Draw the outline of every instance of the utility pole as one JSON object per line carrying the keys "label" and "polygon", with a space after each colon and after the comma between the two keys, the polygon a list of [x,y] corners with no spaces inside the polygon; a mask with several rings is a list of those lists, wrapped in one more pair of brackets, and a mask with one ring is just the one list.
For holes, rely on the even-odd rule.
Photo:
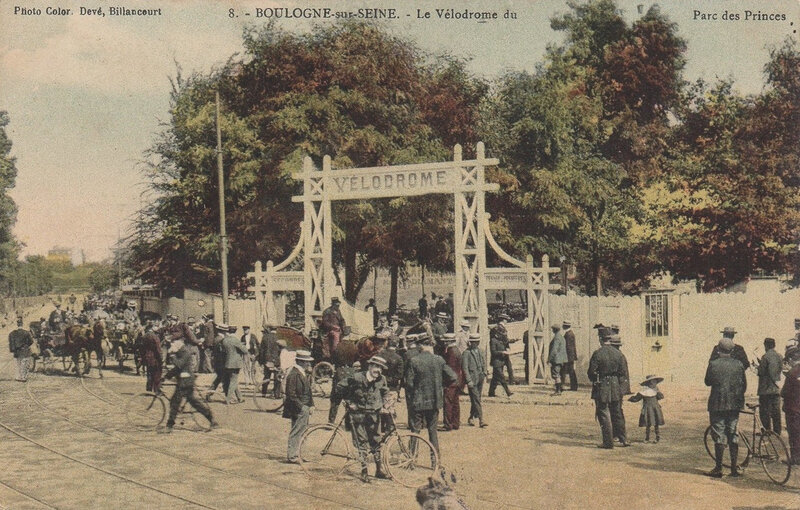
{"label": "utility pole", "polygon": [[223,160],[222,151],[220,123],[220,100],[219,93],[217,90],[216,95],[216,126],[217,146],[218,188],[220,219],[220,251],[222,274],[223,323],[228,323],[229,319],[229,309],[228,296],[229,292],[228,283],[227,252],[227,239],[225,214]]}

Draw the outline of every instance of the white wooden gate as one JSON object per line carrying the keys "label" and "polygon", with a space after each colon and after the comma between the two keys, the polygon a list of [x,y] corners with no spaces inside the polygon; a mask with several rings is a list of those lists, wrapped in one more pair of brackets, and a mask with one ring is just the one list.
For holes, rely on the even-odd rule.
{"label": "white wooden gate", "polygon": [[[454,322],[469,319],[473,330],[484,334],[484,347],[488,342],[488,317],[485,289],[522,289],[528,291],[529,338],[534,339],[530,358],[532,382],[545,382],[547,375],[544,364],[546,360],[547,301],[549,290],[558,286],[549,284],[549,274],[559,269],[548,267],[547,257],[543,257],[543,267],[535,269],[530,255],[525,263],[508,255],[495,242],[489,230],[489,216],[485,211],[485,192],[499,191],[499,185],[485,182],[485,167],[499,164],[497,159],[485,157],[484,144],[479,142],[476,148],[476,159],[463,161],[461,145],[455,145],[453,161],[405,165],[332,170],[330,157],[325,155],[321,171],[314,168],[311,158],[304,158],[303,172],[292,176],[304,182],[303,194],[292,198],[293,202],[303,202],[304,210],[300,241],[285,261],[275,265],[269,260],[265,269],[259,261],[248,275],[253,281],[260,324],[275,324],[274,292],[303,290],[304,294],[306,332],[310,331],[333,296],[341,297],[341,288],[336,288],[332,262],[332,231],[331,202],[335,200],[351,200],[432,194],[452,194],[454,198],[455,224],[455,261]],[[487,240],[500,257],[514,267],[508,268],[486,268],[486,244]],[[302,270],[289,270],[290,264],[302,260]]]}

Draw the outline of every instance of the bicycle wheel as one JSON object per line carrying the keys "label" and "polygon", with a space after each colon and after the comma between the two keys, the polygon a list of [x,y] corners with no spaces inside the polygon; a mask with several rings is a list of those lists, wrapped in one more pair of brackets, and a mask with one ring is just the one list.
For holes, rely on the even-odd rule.
{"label": "bicycle wheel", "polygon": [[210,420],[201,413],[195,409],[187,401],[184,406],[182,413],[190,415],[196,428],[200,431],[207,432],[211,430],[211,424]]}
{"label": "bicycle wheel", "polygon": [[[739,462],[739,466],[743,468],[747,467],[751,457],[752,449],[748,439],[742,432],[737,432],[739,437],[740,453],[744,453],[744,458]],[[704,436],[704,442],[705,448],[709,456],[713,460],[715,460],[714,445],[714,441],[711,432],[711,426],[709,425],[705,431]],[[723,467],[730,468],[729,457],[725,455],[723,457]]]}
{"label": "bicycle wheel", "polygon": [[322,424],[310,428],[306,431],[301,439],[299,449],[299,460],[303,469],[309,477],[320,479],[331,479],[341,474],[349,462],[355,460],[350,449],[350,442],[341,430],[330,424]]}
{"label": "bicycle wheel", "polygon": [[126,405],[125,415],[128,422],[131,426],[144,430],[149,430],[154,429],[163,422],[166,415],[166,405],[163,399],[151,392],[143,392],[132,396]]}
{"label": "bicycle wheel", "polygon": [[312,390],[315,396],[320,396],[325,397],[331,394],[333,381],[334,369],[333,365],[329,362],[321,361],[315,365],[312,371]]}
{"label": "bicycle wheel", "polygon": [[280,390],[280,383],[273,378],[271,378],[264,381],[257,387],[253,389],[253,398],[256,408],[262,411],[269,412],[277,412],[283,405],[283,396]]}
{"label": "bicycle wheel", "polygon": [[772,431],[764,431],[759,439],[758,448],[758,457],[764,470],[769,478],[774,482],[781,485],[785,484],[789,479],[791,472],[790,456],[787,448],[780,436]]}
{"label": "bicycle wheel", "polygon": [[437,475],[439,466],[437,453],[432,444],[420,435],[412,433],[398,433],[389,438],[382,450],[382,461],[388,475],[394,480],[402,485],[411,488],[418,487],[428,482],[429,477]]}

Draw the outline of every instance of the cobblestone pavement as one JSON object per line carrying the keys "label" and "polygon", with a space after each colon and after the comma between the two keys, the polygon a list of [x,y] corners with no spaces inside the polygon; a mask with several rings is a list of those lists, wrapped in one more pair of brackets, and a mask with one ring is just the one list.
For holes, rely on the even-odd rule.
{"label": "cobblestone pavement", "polygon": [[[133,430],[127,423],[121,407],[129,396],[144,389],[144,378],[127,371],[106,370],[101,380],[95,371],[83,379],[61,373],[34,375],[27,384],[14,381],[14,364],[5,348],[0,361],[0,508],[240,508],[331,509],[336,508],[415,509],[415,491],[381,479],[365,486],[350,472],[337,481],[310,481],[299,466],[283,463],[289,423],[278,414],[258,412],[250,401],[238,406],[211,405],[223,427],[208,433],[177,429],[171,434]],[[551,398],[548,388],[515,386],[514,397],[484,398],[488,429],[464,426],[458,431],[440,433],[443,464],[459,478],[455,487],[470,509],[606,508],[631,509],[652,508],[756,508],[776,510],[800,508],[800,476],[795,472],[785,488],[771,484],[757,463],[751,464],[742,479],[709,479],[702,474],[713,466],[702,445],[702,435],[707,423],[704,388],[678,389],[663,385],[666,424],[659,444],[643,444],[643,431],[637,427],[639,407],[627,402],[625,408],[632,447],[598,450],[599,428],[593,420],[593,407],[586,390]],[[327,403],[321,401],[311,423],[321,423],[327,415]],[[462,421],[468,409],[468,400],[462,396]],[[210,376],[202,375],[200,386],[210,383]]]}

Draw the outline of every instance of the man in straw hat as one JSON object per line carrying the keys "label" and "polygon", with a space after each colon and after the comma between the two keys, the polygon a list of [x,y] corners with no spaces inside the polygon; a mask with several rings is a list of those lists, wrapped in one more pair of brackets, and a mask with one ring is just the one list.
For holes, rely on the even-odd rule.
{"label": "man in straw hat", "polygon": [[434,353],[440,356],[444,354],[444,346],[442,341],[443,337],[447,332],[448,315],[444,312],[441,312],[436,314],[436,321],[431,325],[434,342]]}
{"label": "man in straw hat", "polygon": [[[723,339],[729,339],[734,345],[731,355],[732,358],[737,360],[742,364],[744,369],[747,370],[750,366],[750,362],[747,356],[746,352],[742,346],[733,342],[733,339],[737,332],[732,326],[726,326],[720,331]],[[719,344],[716,344],[712,350],[709,362],[719,358]]]}
{"label": "man in straw hat", "polygon": [[553,337],[549,345],[548,356],[548,362],[551,366],[551,376],[555,385],[553,396],[561,395],[563,390],[562,377],[563,366],[567,361],[566,341],[561,333],[560,325],[555,324],[551,326],[553,333]]}
{"label": "man in straw hat", "polygon": [[737,428],[740,410],[744,405],[744,394],[747,386],[744,366],[737,360],[732,357],[734,346],[732,338],[724,337],[719,342],[716,349],[718,357],[709,363],[705,377],[705,385],[712,387],[708,401],[708,409],[711,425],[711,432],[715,445],[715,467],[707,474],[712,477],[722,478],[722,461],[726,444],[729,446],[731,466],[730,476],[737,477],[741,475],[738,468],[738,439]]}
{"label": "man in straw hat", "polygon": [[462,356],[462,368],[465,381],[467,386],[471,404],[468,424],[474,426],[474,419],[478,419],[481,427],[488,426],[483,418],[481,402],[481,396],[484,382],[488,374],[484,356],[482,352],[479,348],[481,338],[479,333],[471,333],[469,336],[469,346]]}
{"label": "man in straw hat", "polygon": [[308,422],[314,406],[309,375],[311,370],[313,359],[310,352],[305,350],[298,350],[295,354],[295,364],[288,369],[285,382],[284,404],[282,416],[291,419],[291,426],[288,439],[287,458],[289,463],[299,463],[299,442],[308,427]]}
{"label": "man in straw hat", "polygon": [[[622,354],[610,342],[620,340],[618,335],[611,334],[601,337],[602,346],[593,353],[589,363],[589,367],[587,373],[588,377],[593,384],[591,397],[595,402],[596,411],[595,415],[600,425],[603,441],[599,448],[611,449],[614,447],[613,439],[614,428],[612,423],[620,421],[619,411],[621,407],[622,392],[620,386],[620,377],[624,377],[624,362]],[[623,441],[622,446],[628,446],[627,442]]]}
{"label": "man in straw hat", "polygon": [[469,345],[469,339],[471,324],[468,319],[463,319],[459,324],[459,330],[455,332],[456,347],[462,355],[468,349]]}
{"label": "man in straw hat", "polygon": [[800,347],[795,347],[786,353],[786,362],[792,366],[786,374],[786,380],[781,391],[781,395],[783,399],[783,408],[785,415],[787,432],[788,432],[792,464],[796,465],[800,465]]}
{"label": "man in straw hat", "polygon": [[443,426],[445,431],[458,430],[460,425],[460,411],[459,398],[460,388],[463,384],[462,359],[461,353],[455,346],[455,334],[451,333],[445,333],[442,338],[442,342],[444,346],[444,359],[446,363],[453,371],[456,375],[457,379],[457,383],[444,388]]}
{"label": "man in straw hat", "polygon": [[380,418],[379,414],[384,405],[384,398],[389,392],[386,380],[382,373],[389,368],[385,359],[377,355],[370,358],[366,362],[367,367],[366,371],[358,371],[337,383],[337,392],[348,404],[353,442],[358,451],[359,459],[361,466],[361,480],[366,483],[370,482],[368,474],[367,458],[372,450],[376,466],[375,478],[388,478],[382,469],[380,450],[379,431]]}

